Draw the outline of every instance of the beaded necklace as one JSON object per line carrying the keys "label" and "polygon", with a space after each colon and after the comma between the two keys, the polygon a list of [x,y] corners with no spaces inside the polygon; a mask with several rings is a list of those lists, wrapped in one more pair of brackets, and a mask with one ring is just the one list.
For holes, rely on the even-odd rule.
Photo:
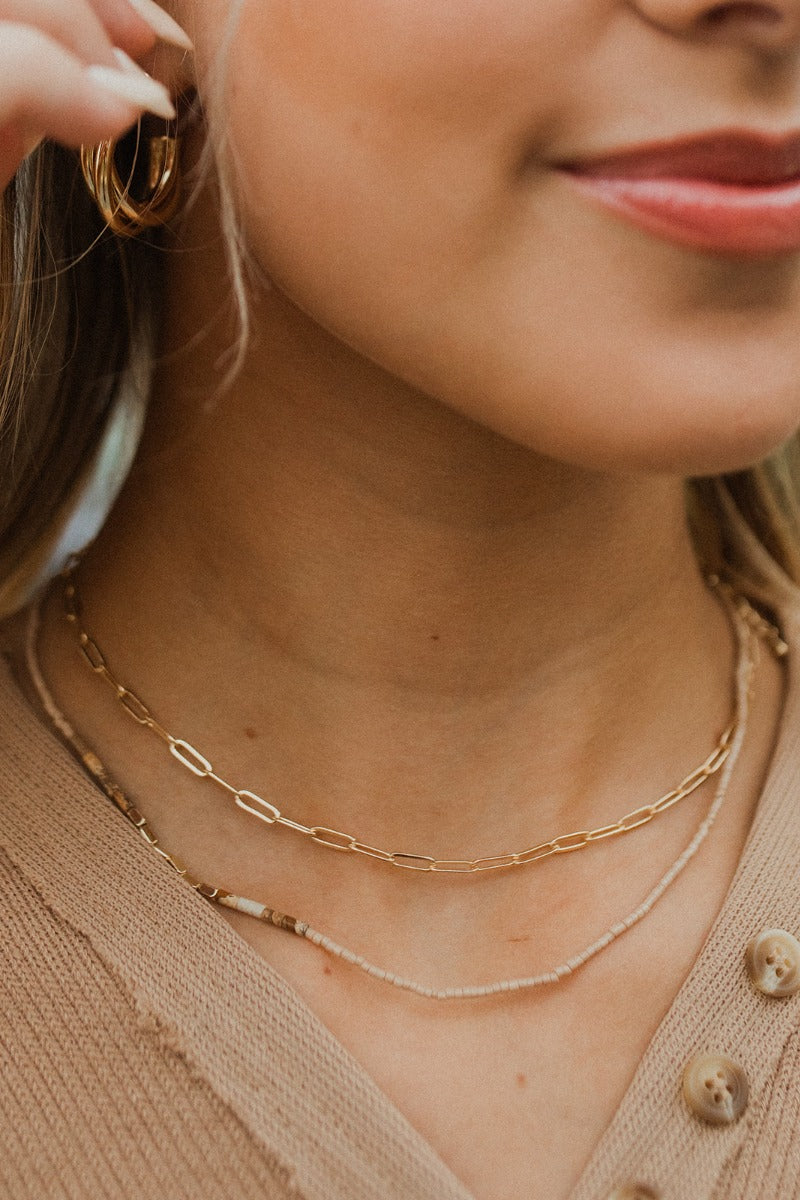
{"label": "beaded necklace", "polygon": [[736,662],[734,718],[731,728],[730,743],[713,801],[690,842],[637,908],[615,924],[581,952],[548,971],[531,976],[460,987],[437,988],[404,977],[376,965],[317,930],[307,922],[193,877],[183,863],[163,846],[145,818],[110,775],[96,752],[86,743],[56,703],[44,677],[38,655],[41,603],[31,608],[26,639],[26,659],[29,675],[44,712],[54,729],[94,781],[156,853],[204,898],[307,940],[334,957],[357,968],[373,978],[422,997],[435,1000],[478,999],[555,984],[574,973],[630,929],[640,922],[653,908],[701,848],[722,808],[747,730],[750,691],[756,656],[755,645],[758,635],[770,641],[776,653],[786,653],[782,642],[780,650],[769,633],[774,631],[745,601],[719,590],[733,626],[737,650]]}

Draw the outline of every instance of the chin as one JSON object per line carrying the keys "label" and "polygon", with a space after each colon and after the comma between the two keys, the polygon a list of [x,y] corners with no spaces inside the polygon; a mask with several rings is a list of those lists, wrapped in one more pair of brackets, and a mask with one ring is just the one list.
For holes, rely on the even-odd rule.
{"label": "chin", "polygon": [[659,429],[655,422],[643,441],[639,441],[632,454],[626,455],[623,447],[621,452],[629,461],[629,468],[648,473],[665,473],[687,477],[717,475],[746,470],[764,461],[796,433],[800,424],[800,413],[796,410],[789,416],[777,414],[769,421],[770,413],[762,408],[760,412],[748,412],[747,417],[727,411],[720,420],[682,424],[678,429]]}
{"label": "chin", "polygon": [[650,467],[650,471],[690,477],[714,476],[747,470],[756,466],[778,450],[793,433],[793,428],[783,438],[763,440],[746,444],[734,443],[719,439],[713,444],[696,443],[684,450],[676,448],[673,453],[664,453],[659,461],[654,461]]}
{"label": "chin", "polygon": [[688,476],[723,474],[747,469],[765,460],[798,431],[800,424],[800,363],[796,374],[784,363],[773,361],[756,371],[753,363],[714,360],[698,363],[695,355],[691,372],[661,371],[630,370],[626,388],[620,388],[619,378],[604,380],[608,394],[618,396],[612,410],[602,414],[602,425],[594,427],[597,436],[595,461],[586,465],[614,471],[654,473]]}
{"label": "chin", "polygon": [[674,350],[652,355],[649,380],[643,369],[639,375],[640,388],[648,390],[645,410],[653,414],[643,435],[650,441],[649,457],[663,467],[695,475],[721,474],[747,469],[763,461],[796,433],[800,424],[800,335],[788,336],[788,322],[782,320],[777,328],[770,323],[765,326],[752,317],[747,326],[721,327],[705,338],[677,339]]}
{"label": "chin", "polygon": [[744,470],[757,465],[781,447],[800,428],[800,396],[790,411],[779,405],[772,409],[765,403],[736,406],[716,400],[689,406],[684,402],[676,412],[656,403],[620,405],[587,421],[562,422],[558,428],[527,430],[519,424],[497,430],[534,452],[575,468],[608,474],[671,475],[681,477],[718,475]]}

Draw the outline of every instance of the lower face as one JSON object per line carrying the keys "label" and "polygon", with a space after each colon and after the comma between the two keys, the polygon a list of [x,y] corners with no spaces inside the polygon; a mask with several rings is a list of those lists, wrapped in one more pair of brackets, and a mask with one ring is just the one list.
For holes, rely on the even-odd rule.
{"label": "lower face", "polygon": [[[724,244],[662,228],[598,199],[565,164],[583,163],[622,148],[720,130],[782,131],[800,128],[798,54],[767,62],[746,40],[683,36],[663,28],[631,0],[256,0],[245,0],[231,53],[226,115],[242,190],[246,235],[252,251],[275,284],[322,327],[403,382],[540,454],[590,469],[707,473],[739,468],[763,457],[800,424],[800,233],[783,245]],[[229,5],[205,0],[193,8],[201,71],[214,56]]]}

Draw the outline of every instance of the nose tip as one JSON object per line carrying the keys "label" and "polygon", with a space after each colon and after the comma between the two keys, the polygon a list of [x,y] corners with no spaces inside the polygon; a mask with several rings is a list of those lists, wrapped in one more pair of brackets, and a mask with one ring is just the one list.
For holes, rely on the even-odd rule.
{"label": "nose tip", "polygon": [[757,50],[775,52],[800,47],[800,0],[724,0],[718,3],[707,0],[638,0],[638,8],[650,22],[665,30],[684,37],[696,37],[748,45]]}

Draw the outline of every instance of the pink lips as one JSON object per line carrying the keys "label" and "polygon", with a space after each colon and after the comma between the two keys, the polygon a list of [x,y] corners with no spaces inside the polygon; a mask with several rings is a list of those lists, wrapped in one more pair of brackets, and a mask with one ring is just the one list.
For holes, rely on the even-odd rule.
{"label": "pink lips", "polygon": [[562,168],[582,194],[651,233],[693,248],[734,256],[766,256],[800,251],[800,134],[778,137],[737,130],[637,146],[594,159],[564,164]]}

